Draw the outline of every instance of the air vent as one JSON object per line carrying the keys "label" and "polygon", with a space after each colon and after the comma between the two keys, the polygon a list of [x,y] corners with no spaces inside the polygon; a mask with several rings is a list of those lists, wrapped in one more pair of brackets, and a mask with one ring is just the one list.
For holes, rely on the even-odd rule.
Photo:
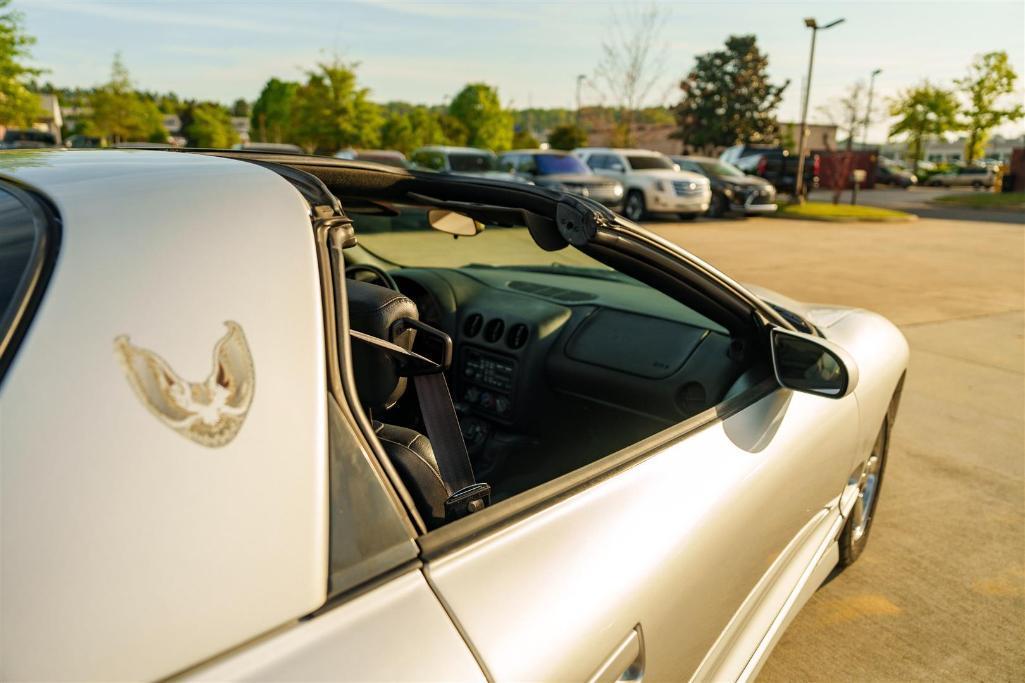
{"label": "air vent", "polygon": [[507,284],[510,289],[561,302],[570,303],[588,301],[598,298],[594,294],[545,285],[527,281],[512,281]]}
{"label": "air vent", "polygon": [[499,341],[503,336],[505,329],[505,325],[503,320],[498,317],[487,322],[484,328],[484,339],[489,342],[494,343]]}
{"label": "air vent", "polygon": [[463,327],[463,334],[467,337],[474,337],[479,334],[483,325],[483,318],[481,314],[477,313],[473,313],[466,318]]}
{"label": "air vent", "polygon": [[517,323],[512,326],[506,336],[506,343],[508,347],[515,350],[521,348],[526,344],[529,335],[529,331],[526,325],[522,323]]}

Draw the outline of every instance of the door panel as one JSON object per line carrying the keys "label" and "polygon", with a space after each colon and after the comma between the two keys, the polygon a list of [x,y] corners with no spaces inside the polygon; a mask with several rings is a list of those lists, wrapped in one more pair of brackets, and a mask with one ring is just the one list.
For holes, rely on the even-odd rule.
{"label": "door panel", "polygon": [[857,407],[853,396],[839,401],[779,389],[725,420],[713,423],[627,469],[571,497],[428,564],[425,571],[496,680],[588,680],[621,646],[624,636],[639,625],[644,641],[644,676],[650,680],[678,680],[691,674],[779,553],[825,507],[834,505],[846,479],[857,428]]}
{"label": "door panel", "polygon": [[281,632],[186,676],[187,680],[238,681],[485,681],[484,677],[471,653],[419,571],[413,570],[342,605]]}

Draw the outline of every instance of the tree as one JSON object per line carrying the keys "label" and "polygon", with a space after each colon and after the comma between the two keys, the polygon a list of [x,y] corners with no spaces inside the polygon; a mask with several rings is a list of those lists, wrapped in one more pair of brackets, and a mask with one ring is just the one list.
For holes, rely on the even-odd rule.
{"label": "tree", "polygon": [[573,124],[557,126],[549,134],[548,141],[551,148],[563,150],[570,150],[587,145],[587,133],[581,128]]}
{"label": "tree", "polygon": [[859,81],[850,85],[844,95],[835,99],[828,105],[819,108],[819,112],[831,123],[836,125],[838,132],[845,137],[844,154],[834,156],[831,161],[833,168],[832,178],[833,182],[833,203],[838,204],[843,190],[854,168],[853,146],[855,133],[862,126],[864,119],[862,115],[867,90],[864,82]]}
{"label": "tree", "polygon": [[725,49],[706,53],[698,56],[694,67],[680,83],[682,98],[675,111],[679,128],[675,136],[682,141],[684,147],[705,148],[724,147],[747,142],[773,141],[780,135],[776,113],[789,80],[777,86],[768,81],[768,57],[757,48],[755,35],[729,36],[725,43]]}
{"label": "tree", "polygon": [[439,114],[422,105],[413,106],[402,103],[391,103],[381,129],[381,144],[384,148],[397,150],[407,154],[422,146],[434,144],[445,144],[449,142],[442,127]]}
{"label": "tree", "polygon": [[527,129],[520,129],[514,131],[511,147],[517,149],[534,149],[540,146],[539,140]]}
{"label": "tree", "polygon": [[1007,52],[997,51],[977,56],[969,68],[968,75],[954,82],[968,98],[968,104],[964,111],[966,128],[968,132],[965,154],[967,164],[983,156],[992,129],[1004,123],[1020,119],[1025,113],[1021,104],[1016,104],[1003,109],[998,105],[1000,100],[1014,93],[1014,86],[1018,76],[1009,62]]}
{"label": "tree", "polygon": [[251,127],[258,140],[278,143],[290,141],[292,132],[292,107],[299,84],[272,78],[264,86],[251,111]]}
{"label": "tree", "polygon": [[89,135],[106,138],[111,143],[118,143],[128,141],[166,141],[167,133],[163,126],[163,117],[156,103],[152,100],[143,98],[133,88],[128,70],[123,63],[119,54],[115,54],[112,69],[110,82],[95,90],[90,98],[92,113],[85,130]]}
{"label": "tree", "polygon": [[229,110],[219,104],[206,102],[197,104],[190,107],[190,120],[184,131],[190,146],[208,148],[227,148],[238,141],[239,137],[232,124]]}
{"label": "tree", "polygon": [[449,104],[448,114],[466,130],[465,140],[467,145],[499,151],[509,149],[513,140],[513,114],[503,109],[500,102],[497,89],[482,83],[472,83],[465,86]]}
{"label": "tree", "polygon": [[958,103],[955,96],[952,92],[932,85],[927,81],[903,92],[890,103],[889,115],[900,118],[891,127],[890,136],[907,135],[908,151],[913,160],[913,172],[917,172],[925,141],[931,136],[940,136],[946,133],[961,128],[958,119]]}
{"label": "tree", "polygon": [[633,129],[637,112],[648,99],[663,76],[667,57],[667,46],[661,39],[661,32],[667,18],[658,5],[653,3],[641,8],[634,6],[623,17],[614,12],[602,43],[602,55],[596,68],[594,81],[609,100],[617,102],[618,113],[615,136],[617,145],[630,146],[633,142]]}
{"label": "tree", "polygon": [[38,96],[30,91],[28,82],[41,74],[41,70],[26,66],[21,62],[30,57],[29,47],[35,43],[35,38],[27,35],[23,31],[23,18],[21,13],[16,11],[7,11],[11,0],[0,0],[0,48],[0,125],[11,126],[30,126],[42,112]]}
{"label": "tree", "polygon": [[381,122],[381,116],[379,106],[369,101],[369,89],[357,87],[356,73],[357,63],[345,63],[336,58],[332,62],[319,64],[316,70],[307,73],[307,82],[297,88],[292,108],[294,141],[313,152],[330,154],[347,147],[373,148],[379,145]]}
{"label": "tree", "polygon": [[236,117],[244,117],[248,118],[251,114],[251,108],[249,102],[242,98],[240,98],[235,100],[231,108],[231,116]]}

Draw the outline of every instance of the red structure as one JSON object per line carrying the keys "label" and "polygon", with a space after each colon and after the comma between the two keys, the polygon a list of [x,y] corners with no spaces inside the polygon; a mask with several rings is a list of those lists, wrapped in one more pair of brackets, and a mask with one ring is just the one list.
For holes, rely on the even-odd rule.
{"label": "red structure", "polygon": [[859,186],[864,189],[870,189],[874,187],[875,181],[875,171],[878,161],[878,150],[856,150],[848,152],[843,150],[818,150],[813,153],[820,155],[820,187],[824,189],[851,189],[852,185],[851,178],[852,172],[856,169],[866,170],[866,180]]}

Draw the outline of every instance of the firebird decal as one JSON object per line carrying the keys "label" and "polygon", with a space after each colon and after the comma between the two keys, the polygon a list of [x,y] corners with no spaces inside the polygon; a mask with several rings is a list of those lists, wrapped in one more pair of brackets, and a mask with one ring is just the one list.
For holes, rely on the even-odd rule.
{"label": "firebird decal", "polygon": [[208,378],[200,383],[187,382],[178,376],[164,359],[152,351],[132,345],[127,335],[118,336],[114,342],[116,356],[124,369],[127,380],[146,407],[162,422],[190,440],[207,447],[221,447],[231,442],[241,428],[251,404],[255,387],[254,364],[245,336],[239,323],[226,320],[227,332],[216,344],[213,353],[213,368]]}

